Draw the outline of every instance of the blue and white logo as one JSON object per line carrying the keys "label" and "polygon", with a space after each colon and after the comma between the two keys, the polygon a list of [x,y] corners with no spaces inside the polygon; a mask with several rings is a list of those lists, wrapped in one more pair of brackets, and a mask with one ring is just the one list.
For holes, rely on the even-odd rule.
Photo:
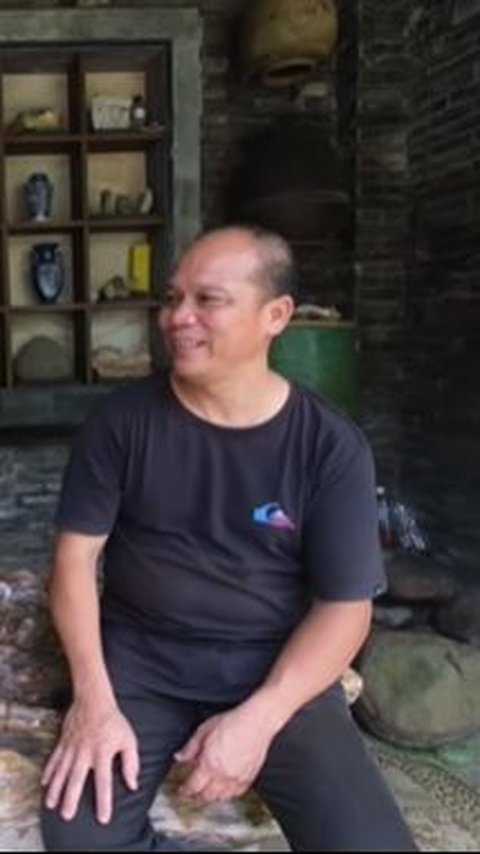
{"label": "blue and white logo", "polygon": [[294,530],[295,525],[278,503],[268,503],[257,508],[253,509],[252,515],[254,522],[278,529],[289,530]]}

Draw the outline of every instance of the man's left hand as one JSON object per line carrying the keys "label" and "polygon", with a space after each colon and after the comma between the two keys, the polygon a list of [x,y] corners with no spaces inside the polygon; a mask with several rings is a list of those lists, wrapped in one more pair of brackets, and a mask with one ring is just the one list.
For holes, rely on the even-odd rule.
{"label": "man's left hand", "polygon": [[253,720],[250,710],[244,705],[223,714],[210,718],[201,725],[185,745],[175,756],[176,761],[182,763],[192,763],[193,769],[180,789],[180,795],[206,803],[218,800],[227,800],[240,796],[248,790],[262,768],[274,733],[268,726],[260,724],[258,720]]}

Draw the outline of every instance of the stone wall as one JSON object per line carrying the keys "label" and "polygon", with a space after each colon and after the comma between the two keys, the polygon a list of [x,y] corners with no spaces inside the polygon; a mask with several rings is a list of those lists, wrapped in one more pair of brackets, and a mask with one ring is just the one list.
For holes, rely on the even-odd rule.
{"label": "stone wall", "polygon": [[478,526],[480,448],[476,434],[480,418],[480,392],[478,367],[480,304],[478,299],[480,171],[478,155],[480,15],[455,24],[453,3],[431,1],[397,0],[382,5],[375,0],[360,0],[358,7],[358,33],[359,51],[356,129],[356,313],[361,331],[362,357],[363,421],[376,453],[379,476],[393,495],[411,506],[433,549],[460,573],[477,580],[480,545]]}
{"label": "stone wall", "polygon": [[43,438],[23,437],[22,441],[5,438],[0,445],[0,562],[2,571],[25,569],[43,571],[47,568],[52,538],[52,520],[62,471],[66,461],[70,437]]}
{"label": "stone wall", "polygon": [[480,446],[477,435],[480,424],[480,288],[480,155],[480,14],[455,25],[450,5],[428,1],[417,5],[411,22],[412,70],[412,117],[409,151],[411,170],[412,222],[412,256],[408,282],[405,342],[407,377],[407,391],[404,408],[403,477],[404,488],[418,508],[435,545],[456,568],[479,580],[480,536],[477,511],[480,505]]}
{"label": "stone wall", "polygon": [[375,0],[358,0],[358,62],[356,120],[355,207],[356,229],[355,259],[356,263],[355,312],[361,333],[361,383],[364,404],[363,423],[375,449],[379,479],[391,490],[397,486],[401,467],[402,402],[405,379],[403,367],[405,303],[409,250],[409,168],[407,151],[410,110],[409,69],[409,46],[405,36],[408,17],[408,4],[403,0],[391,0],[383,4]]}

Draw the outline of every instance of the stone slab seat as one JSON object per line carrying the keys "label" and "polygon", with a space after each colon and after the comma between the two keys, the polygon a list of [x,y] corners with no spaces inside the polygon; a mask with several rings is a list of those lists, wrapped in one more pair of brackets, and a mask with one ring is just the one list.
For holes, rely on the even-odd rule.
{"label": "stone slab seat", "polygon": [[[69,681],[67,664],[61,655],[58,641],[51,627],[46,600],[45,577],[24,569],[14,572],[0,572],[0,727],[0,850],[41,850],[38,815],[41,793],[39,783],[40,769],[54,745],[61,720],[54,710],[67,695]],[[174,770],[160,789],[151,812],[154,827],[168,834],[208,837],[231,849],[243,845],[266,846],[269,839],[274,841],[269,850],[277,850],[281,840],[278,829],[260,800],[252,792],[235,801],[196,808],[180,800],[176,794],[176,782]],[[349,668],[342,679],[349,704],[359,697],[363,684],[360,676]]]}
{"label": "stone slab seat", "polygon": [[[50,709],[22,705],[18,703],[0,702],[0,851],[43,851],[38,816],[41,794],[39,780],[41,767],[54,744],[60,725],[59,715]],[[196,807],[179,799],[176,793],[177,774],[172,772],[160,789],[151,811],[152,821],[156,829],[172,836],[185,836],[194,842],[207,839],[212,845],[225,850],[288,850],[278,827],[259,798],[252,791],[237,800]],[[359,675],[349,668],[342,680],[349,703],[353,703],[361,691],[362,681]]]}

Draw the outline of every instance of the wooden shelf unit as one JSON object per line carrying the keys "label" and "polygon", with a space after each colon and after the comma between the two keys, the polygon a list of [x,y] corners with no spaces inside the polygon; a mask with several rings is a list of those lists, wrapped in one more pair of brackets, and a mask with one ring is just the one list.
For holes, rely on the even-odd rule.
{"label": "wooden shelf unit", "polygon": [[[171,264],[172,228],[172,193],[171,158],[172,124],[169,43],[123,47],[109,44],[9,48],[0,50],[0,387],[14,389],[20,386],[15,375],[15,358],[25,342],[52,324],[52,338],[59,324],[64,324],[62,335],[71,342],[70,358],[74,372],[71,382],[88,385],[99,381],[92,370],[92,357],[97,346],[114,347],[130,355],[134,346],[153,349],[154,315],[159,306],[162,286]],[[31,247],[40,242],[59,242],[65,261],[66,285],[56,304],[41,303],[31,284],[29,262]],[[146,103],[147,119],[144,129],[93,130],[91,119],[91,99],[94,94],[108,94],[129,98],[142,93]],[[128,281],[129,248],[138,241],[150,243],[150,292],[145,296],[107,302],[98,300],[98,289],[116,274]],[[54,185],[51,217],[39,223],[27,219],[23,197],[25,180],[34,172],[47,172]],[[102,215],[99,202],[102,190],[128,197],[133,208],[148,187],[153,192],[153,208],[148,214]],[[61,118],[58,131],[17,131],[12,123],[17,113],[38,107],[55,109]]]}

